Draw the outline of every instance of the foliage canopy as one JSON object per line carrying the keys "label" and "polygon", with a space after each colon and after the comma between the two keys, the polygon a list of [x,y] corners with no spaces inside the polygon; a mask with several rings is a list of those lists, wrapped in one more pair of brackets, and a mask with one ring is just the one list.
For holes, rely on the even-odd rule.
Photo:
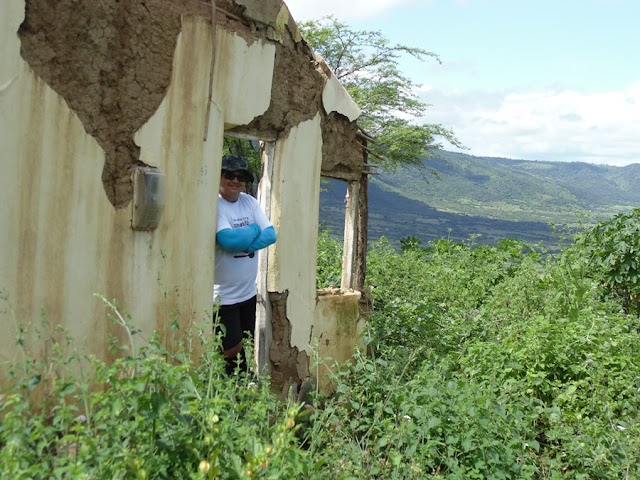
{"label": "foliage canopy", "polygon": [[368,148],[383,161],[382,166],[388,168],[409,164],[422,166],[422,159],[429,155],[431,149],[441,146],[438,142],[439,136],[455,146],[462,147],[453,132],[439,124],[418,124],[411,121],[425,114],[427,105],[418,98],[414,90],[416,86],[400,69],[399,60],[405,54],[420,60],[432,59],[441,62],[436,54],[423,49],[392,43],[379,31],[355,30],[329,15],[316,21],[308,21],[300,24],[303,35],[310,45],[322,57],[362,110],[362,114],[357,123],[376,140]]}
{"label": "foliage canopy", "polygon": [[584,250],[588,257],[590,269],[595,275],[599,274],[604,287],[607,292],[620,300],[626,312],[633,313],[640,315],[640,209],[637,208],[628,213],[621,213],[606,221],[601,222],[578,237],[577,242]]}

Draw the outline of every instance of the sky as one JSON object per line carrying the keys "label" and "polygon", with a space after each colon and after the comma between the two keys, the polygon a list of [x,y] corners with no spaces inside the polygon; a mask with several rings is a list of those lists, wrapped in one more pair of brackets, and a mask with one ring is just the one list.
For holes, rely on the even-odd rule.
{"label": "sky", "polygon": [[452,151],[463,151],[471,155],[531,160],[585,162],[621,166],[640,162],[640,0],[285,0],[294,19],[299,22],[332,15],[354,29],[379,31],[393,43],[422,48],[438,55],[442,63],[433,60],[419,61],[408,57],[401,60],[400,68],[418,87],[415,94],[429,106],[419,123],[439,124],[452,129],[467,150],[460,150],[445,142],[444,149]]}

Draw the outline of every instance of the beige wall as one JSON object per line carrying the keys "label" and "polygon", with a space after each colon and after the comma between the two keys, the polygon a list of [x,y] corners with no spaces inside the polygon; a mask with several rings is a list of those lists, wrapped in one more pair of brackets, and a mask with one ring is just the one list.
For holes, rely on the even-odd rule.
{"label": "beige wall", "polygon": [[346,362],[350,360],[356,346],[365,347],[360,337],[360,325],[358,325],[360,292],[350,291],[342,291],[336,292],[328,289],[319,292],[315,313],[312,335],[312,353],[316,357],[312,363],[312,374],[317,376],[320,389],[324,392],[329,392],[334,388],[329,376],[335,362]]}
{"label": "beige wall", "polygon": [[274,161],[272,183],[271,217],[279,236],[277,242],[270,252],[267,290],[273,292],[289,291],[287,302],[287,316],[292,325],[291,336],[291,347],[296,347],[301,351],[309,351],[310,338],[315,306],[315,291],[317,239],[319,212],[320,169],[322,158],[322,138],[320,128],[320,115],[313,119],[302,123],[292,129],[287,137],[277,142]]}
{"label": "beige wall", "polygon": [[[276,47],[259,39],[250,44],[241,37],[218,27],[215,57],[213,100],[208,110],[211,48],[211,23],[198,17],[185,16],[175,51],[171,84],[159,108],[135,136],[142,162],[160,169],[167,177],[166,207],[158,228],[150,233],[131,230],[132,205],[116,210],[106,196],[101,178],[105,154],[64,100],[37,76],[20,56],[20,43],[16,34],[24,14],[24,0],[4,0],[0,5],[0,242],[0,287],[8,299],[0,310],[0,323],[5,333],[0,338],[0,362],[12,359],[15,353],[14,322],[37,322],[43,310],[51,324],[62,324],[92,352],[106,359],[109,333],[124,334],[110,325],[104,303],[93,295],[97,293],[115,300],[147,337],[154,328],[167,334],[172,319],[178,314],[182,330],[195,323],[210,322],[216,207],[224,129],[249,122],[269,108]],[[275,144],[270,210],[280,239],[270,250],[268,291],[290,291],[287,308],[292,327],[292,345],[310,353],[312,325],[331,322],[332,315],[317,312],[315,282],[320,173],[322,158],[321,113],[295,126]],[[332,83],[330,99],[335,108],[354,112],[352,101],[340,93]],[[204,142],[207,111],[210,117]]]}
{"label": "beige wall", "polygon": [[[136,134],[135,141],[141,147],[140,159],[148,164],[157,167],[167,176],[168,184],[166,206],[159,228],[153,233],[131,231],[132,249],[127,252],[128,261],[134,266],[135,280],[130,287],[133,318],[154,317],[157,328],[165,328],[165,321],[171,321],[172,313],[177,310],[184,322],[208,322],[211,314],[215,223],[224,119],[223,113],[215,103],[211,105],[206,142],[204,141],[210,71],[211,37],[210,24],[196,17],[183,17],[183,32],[179,36],[174,59],[172,82],[165,98],[154,115]],[[164,297],[164,291],[170,292],[167,301]],[[149,326],[153,326],[153,318],[149,318]]]}
{"label": "beige wall", "polygon": [[[317,241],[319,210],[320,169],[322,160],[322,139],[320,129],[320,119],[318,115],[314,119],[301,123],[276,144],[272,181],[271,216],[279,235],[278,242],[270,250],[267,290],[273,292],[288,292],[286,310],[291,329],[289,346],[308,355],[311,375],[320,375],[320,388],[326,392],[331,387],[327,374],[334,362],[343,362],[351,357],[355,348],[362,344],[359,337],[359,305],[360,293],[348,290],[319,293],[316,289]],[[313,366],[318,358],[323,359],[322,365],[316,370]],[[299,182],[300,178],[309,179],[309,183]]]}
{"label": "beige wall", "polygon": [[226,128],[247,124],[266,111],[270,103],[275,56],[275,46],[258,41],[249,46],[243,38],[217,28],[217,39],[216,43],[213,98],[225,114],[224,119]]}
{"label": "beige wall", "polygon": [[326,112],[330,113],[335,111],[342,114],[350,120],[354,121],[361,115],[361,110],[353,100],[334,74],[331,74],[323,90],[323,94],[322,98],[324,107]]}
{"label": "beige wall", "polygon": [[[162,106],[134,138],[141,148],[141,160],[160,169],[168,177],[167,205],[159,227],[153,232],[134,231],[130,227],[132,205],[116,211],[108,200],[101,181],[104,153],[61,97],[40,80],[19,56],[19,42],[13,41],[7,64],[16,63],[15,79],[0,95],[0,137],[3,174],[0,178],[4,206],[0,212],[0,227],[3,243],[0,260],[0,287],[8,292],[8,304],[15,313],[3,316],[3,324],[11,322],[11,316],[22,322],[37,322],[42,309],[52,324],[62,324],[91,351],[106,357],[107,332],[124,333],[111,328],[104,306],[94,292],[115,300],[147,337],[155,328],[164,333],[178,311],[183,329],[195,322],[208,321],[211,310],[214,244],[213,240],[224,118],[216,104],[212,105],[207,142],[203,142],[210,70],[211,34],[210,24],[194,18],[185,17],[175,54],[172,82]],[[2,16],[3,37],[17,31],[21,18],[14,13]],[[2,361],[11,358],[14,347],[13,335],[2,335]],[[15,1],[15,11],[23,11],[24,4]]]}
{"label": "beige wall", "polygon": [[[6,291],[7,301],[1,310],[3,334],[0,339],[0,362],[12,359],[15,347],[14,321],[39,323],[41,308],[52,322],[63,321],[77,338],[105,338],[104,310],[92,293],[105,292],[106,278],[111,272],[116,234],[112,209],[104,194],[101,177],[104,155],[97,143],[85,133],[83,125],[62,99],[36,76],[20,57],[20,43],[16,34],[24,13],[24,1],[2,2],[0,9],[2,61],[0,68],[0,141],[1,154],[0,197],[0,288]],[[100,354],[105,348],[95,348]]]}

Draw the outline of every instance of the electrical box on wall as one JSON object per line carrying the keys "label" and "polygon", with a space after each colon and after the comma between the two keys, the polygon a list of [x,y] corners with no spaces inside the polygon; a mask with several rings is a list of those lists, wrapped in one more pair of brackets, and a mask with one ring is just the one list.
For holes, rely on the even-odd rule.
{"label": "electrical box on wall", "polygon": [[165,206],[166,198],[166,175],[161,172],[157,169],[152,167],[136,167],[133,176],[133,198],[132,229],[137,230],[149,231],[156,229],[160,221]]}

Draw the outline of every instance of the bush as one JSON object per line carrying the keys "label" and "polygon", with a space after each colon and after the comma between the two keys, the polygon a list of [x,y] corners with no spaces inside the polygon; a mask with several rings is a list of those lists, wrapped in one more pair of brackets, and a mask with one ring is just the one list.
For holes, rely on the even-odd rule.
{"label": "bush", "polygon": [[397,253],[385,239],[372,246],[369,253],[367,278],[373,290],[375,308],[371,317],[372,336],[382,345],[401,345],[405,347],[428,346],[443,354],[459,349],[462,342],[485,334],[486,325],[475,322],[481,307],[492,298],[494,288],[503,282],[511,279],[521,266],[537,264],[539,256],[526,245],[516,241],[505,241],[499,246],[481,246],[475,247],[471,244],[458,244],[446,239],[430,243],[426,248],[405,248],[402,253]]}
{"label": "bush", "polygon": [[[380,409],[397,398],[404,402],[429,384],[447,407],[441,407],[451,420],[439,441],[452,448],[435,450],[440,463],[411,450],[410,462],[431,467],[421,473],[453,478],[629,478],[640,475],[632,454],[640,447],[637,434],[640,406],[637,390],[640,380],[640,354],[637,348],[640,325],[636,316],[626,316],[614,299],[604,296],[599,277],[588,267],[592,252],[579,243],[555,256],[537,252],[520,242],[506,241],[494,247],[457,244],[442,240],[424,246],[406,241],[400,254],[383,241],[375,244],[369,255],[369,280],[373,283],[374,307],[371,323],[378,358],[390,366],[384,373],[365,382],[366,372],[349,381],[348,398],[363,394],[369,399],[365,424],[383,425]],[[481,432],[485,447],[471,451],[456,441],[455,432]],[[506,419],[469,406],[472,398],[485,399],[505,410]],[[437,382],[424,373],[441,372]],[[397,373],[404,365],[411,365],[402,377]],[[362,447],[355,423],[352,434]],[[390,427],[379,435],[394,437]],[[418,405],[428,405],[427,398],[419,397]],[[437,438],[437,432],[428,431],[428,439]],[[377,449],[375,441],[367,442],[368,448]],[[486,462],[495,456],[506,461]],[[362,413],[351,412],[362,423]],[[354,366],[377,371],[379,367]],[[399,410],[410,417],[409,410]],[[501,430],[502,421],[509,426]]]}
{"label": "bush", "polygon": [[578,238],[576,244],[584,253],[589,263],[590,273],[601,280],[608,294],[615,298],[620,300],[626,312],[640,315],[640,209],[635,209],[631,212],[617,215],[610,220],[600,223],[591,229],[586,230]]}
{"label": "bush", "polygon": [[[400,358],[384,357],[373,359],[358,356],[354,365],[338,374],[338,392],[317,416],[315,426],[311,433],[313,440],[310,453],[322,463],[327,478],[379,478],[418,479],[434,477],[443,478],[530,478],[536,470],[532,447],[535,415],[523,413],[527,408],[523,400],[507,405],[489,389],[458,374],[455,367],[444,360],[433,362],[423,360],[423,351],[417,350]],[[339,452],[339,462],[332,461]]]}
{"label": "bush", "polygon": [[298,406],[277,401],[270,391],[268,381],[255,382],[249,377],[227,377],[221,356],[219,339],[200,336],[205,352],[199,364],[193,364],[190,351],[183,347],[177,354],[169,354],[154,337],[138,354],[129,353],[109,364],[90,358],[94,378],[73,377],[71,369],[85,362],[74,353],[69,358],[62,347],[40,363],[26,357],[24,364],[13,368],[14,386],[1,396],[0,409],[4,418],[0,428],[0,470],[7,479],[72,478],[111,479],[182,478],[297,478],[305,474],[304,453],[299,449],[295,436],[295,422]]}
{"label": "bush", "polygon": [[340,287],[342,276],[342,244],[332,237],[329,228],[319,228],[318,244],[316,282],[316,288],[319,289],[331,287]]}

